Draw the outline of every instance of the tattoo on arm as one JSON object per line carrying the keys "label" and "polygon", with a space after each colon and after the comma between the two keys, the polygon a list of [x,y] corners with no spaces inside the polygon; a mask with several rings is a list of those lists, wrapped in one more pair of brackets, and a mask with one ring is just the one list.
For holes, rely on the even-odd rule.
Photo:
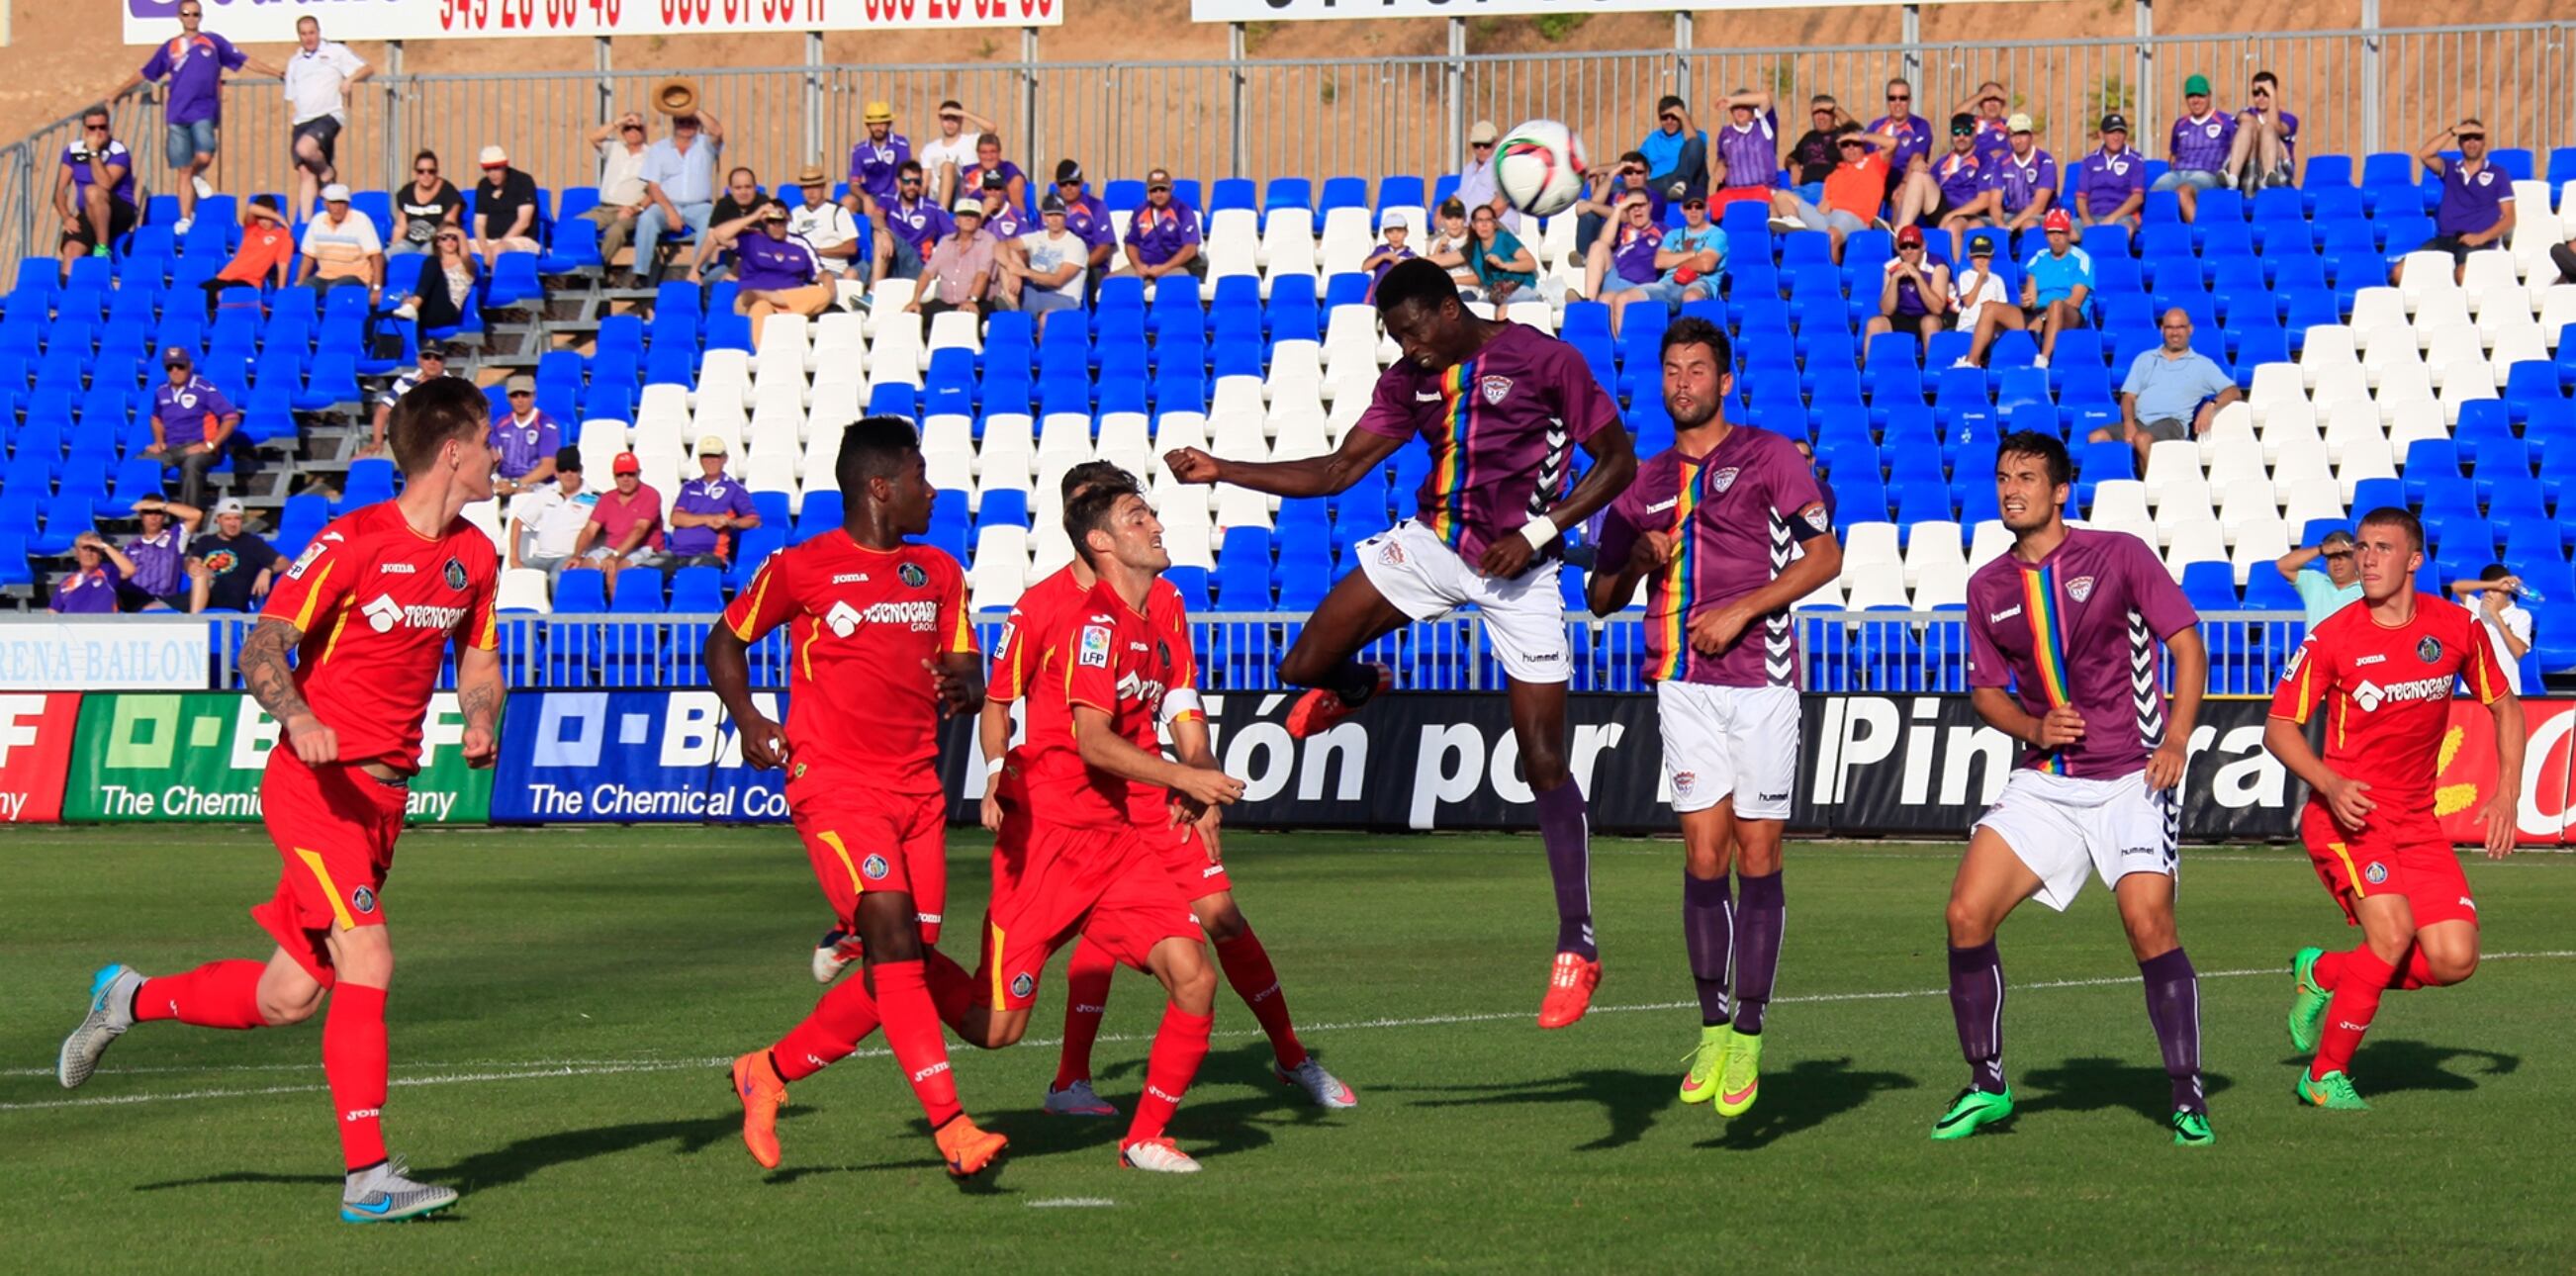
{"label": "tattoo on arm", "polygon": [[480,727],[488,730],[495,727],[502,698],[497,678],[460,689],[460,705],[467,728]]}
{"label": "tattoo on arm", "polygon": [[245,683],[263,709],[280,724],[312,712],[295,685],[287,654],[300,642],[303,632],[283,620],[261,620],[244,642],[239,659]]}

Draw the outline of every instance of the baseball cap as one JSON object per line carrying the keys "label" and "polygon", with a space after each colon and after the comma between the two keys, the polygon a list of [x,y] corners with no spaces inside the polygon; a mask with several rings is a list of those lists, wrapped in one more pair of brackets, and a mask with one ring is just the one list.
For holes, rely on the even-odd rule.
{"label": "baseball cap", "polygon": [[2130,127],[2125,115],[2115,112],[2104,114],[2101,120],[2098,131],[2104,133],[2115,132],[2128,132]]}
{"label": "baseball cap", "polygon": [[567,445],[559,448],[555,456],[558,472],[577,473],[584,469],[579,448]]}
{"label": "baseball cap", "polygon": [[1975,116],[1963,112],[1952,115],[1949,130],[1952,136],[1972,136],[1976,130]]}
{"label": "baseball cap", "polygon": [[1992,238],[1988,237],[1980,237],[1971,240],[1968,249],[1968,257],[1973,258],[1991,258],[1994,251]]}
{"label": "baseball cap", "polygon": [[1060,160],[1055,169],[1054,183],[1079,182],[1084,178],[1078,162],[1069,158]]}
{"label": "baseball cap", "polygon": [[2211,89],[2210,82],[2204,75],[2194,74],[2186,78],[2182,89],[2186,96],[2209,96]]}
{"label": "baseball cap", "polygon": [[1923,232],[1919,226],[1907,225],[1898,230],[1895,237],[1895,244],[1899,247],[1921,247],[1924,242]]}
{"label": "baseball cap", "polygon": [[763,222],[784,222],[790,218],[785,206],[772,199],[762,207],[758,214],[758,219]]}
{"label": "baseball cap", "polygon": [[957,215],[961,216],[970,214],[981,218],[984,212],[981,202],[977,199],[968,198],[958,200],[952,211]]}
{"label": "baseball cap", "polygon": [[863,113],[863,123],[892,123],[896,117],[889,103],[880,100],[867,103]]}
{"label": "baseball cap", "polygon": [[800,171],[796,180],[797,185],[804,188],[828,187],[830,179],[819,164],[808,163]]}
{"label": "baseball cap", "polygon": [[640,461],[634,453],[628,452],[619,454],[613,462],[612,469],[614,475],[640,474]]}
{"label": "baseball cap", "polygon": [[1468,139],[1471,144],[1496,142],[1499,134],[1496,126],[1489,120],[1477,120],[1471,128]]}
{"label": "baseball cap", "polygon": [[322,188],[321,197],[326,204],[335,203],[348,203],[352,197],[349,187],[340,183],[332,183]]}
{"label": "baseball cap", "polygon": [[1065,201],[1057,194],[1050,192],[1044,196],[1040,203],[1040,210],[1042,214],[1050,213],[1061,214],[1066,211]]}
{"label": "baseball cap", "polygon": [[997,170],[984,173],[980,181],[981,190],[1006,190],[1008,186],[1008,179]]}
{"label": "baseball cap", "polygon": [[193,356],[185,347],[172,346],[162,350],[161,361],[163,367],[193,367]]}
{"label": "baseball cap", "polygon": [[418,348],[418,357],[422,359],[435,359],[443,361],[447,356],[447,351],[443,344],[435,341],[422,341]]}
{"label": "baseball cap", "polygon": [[498,145],[486,145],[479,151],[478,164],[482,167],[491,167],[505,165],[509,162],[505,149]]}
{"label": "baseball cap", "polygon": [[506,389],[509,394],[515,395],[521,393],[533,394],[535,390],[535,382],[532,376],[522,374],[510,376],[506,382]]}
{"label": "baseball cap", "polygon": [[211,513],[215,518],[230,515],[237,516],[247,515],[247,509],[243,502],[237,498],[227,497],[216,502],[212,508]]}
{"label": "baseball cap", "polygon": [[728,450],[725,439],[721,436],[711,434],[701,437],[698,441],[695,451],[697,455],[726,455]]}
{"label": "baseball cap", "polygon": [[2048,211],[2043,218],[2042,227],[2044,232],[2072,232],[2073,224],[2071,216],[2062,208],[2055,208]]}
{"label": "baseball cap", "polygon": [[2033,122],[2031,116],[2025,113],[2014,113],[2007,121],[2007,130],[2013,134],[2033,132]]}

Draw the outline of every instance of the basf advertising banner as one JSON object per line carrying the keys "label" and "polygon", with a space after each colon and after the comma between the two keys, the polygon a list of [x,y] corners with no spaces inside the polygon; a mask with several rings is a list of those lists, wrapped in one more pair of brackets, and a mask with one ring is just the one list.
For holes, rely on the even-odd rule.
{"label": "basf advertising banner", "polygon": [[[61,816],[66,821],[257,821],[261,814],[259,787],[269,751],[278,741],[281,729],[246,692],[196,692],[180,694],[105,694],[82,697]],[[462,757],[463,718],[453,693],[437,694],[424,721],[423,769],[412,783],[408,818],[415,823],[487,823],[492,772],[468,768]]]}

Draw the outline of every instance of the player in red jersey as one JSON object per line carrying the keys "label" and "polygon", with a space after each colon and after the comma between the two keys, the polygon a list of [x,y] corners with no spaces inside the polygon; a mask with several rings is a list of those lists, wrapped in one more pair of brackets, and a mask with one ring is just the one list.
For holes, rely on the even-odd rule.
{"label": "player in red jersey", "polygon": [[[2271,707],[2265,745],[2312,790],[2300,824],[2316,873],[2364,941],[2347,953],[2303,947],[2292,960],[2296,991],[2288,1026],[2295,1048],[2316,1052],[2295,1088],[2301,1103],[2335,1110],[2367,1110],[2348,1075],[2352,1056],[2371,1024],[2384,991],[2457,984],[2473,975],[2479,960],[2478,912],[2460,861],[2436,822],[2434,791],[2455,679],[2490,710],[2495,724],[2498,773],[2492,797],[2481,812],[2487,856],[2500,859],[2514,850],[2525,738],[2522,711],[2480,623],[2469,610],[2412,587],[2423,561],[2421,525],[2411,513],[2392,506],[2363,517],[2356,546],[2363,598],[2318,624],[2288,667]],[[2326,708],[2324,757],[2309,744],[2304,730],[2321,705]]]}
{"label": "player in red jersey", "polygon": [[1056,948],[1073,937],[1163,982],[1170,999],[1148,1059],[1144,1091],[1121,1145],[1121,1164],[1161,1172],[1195,1172],[1200,1166],[1170,1140],[1165,1129],[1208,1049],[1214,981],[1196,919],[1165,866],[1170,830],[1200,823],[1209,807],[1233,803],[1244,788],[1201,751],[1197,764],[1168,762],[1159,753],[1158,726],[1167,714],[1179,730],[1199,713],[1187,626],[1176,612],[1164,622],[1149,614],[1158,575],[1169,565],[1159,521],[1133,485],[1095,486],[1067,502],[1066,532],[1098,579],[1062,640],[1049,644],[1030,689],[1025,756],[1026,818],[1006,821],[996,850],[993,900],[984,927],[981,969],[972,977],[933,951],[932,984],[946,1021],[968,1042],[989,1049],[1013,1045],[1025,1032],[1043,965]]}
{"label": "player in red jersey", "polygon": [[[1281,985],[1268,954],[1235,901],[1222,857],[1218,808],[1210,807],[1196,824],[1159,825],[1150,830],[1167,869],[1212,943],[1225,978],[1258,1019],[1275,1052],[1274,1073],[1283,1083],[1298,1086],[1319,1106],[1340,1109],[1356,1106],[1356,1094],[1309,1053],[1298,1038]],[[994,649],[979,732],[990,772],[981,811],[985,826],[999,834],[1007,821],[1027,819],[1027,750],[1009,750],[1010,704],[1026,695],[1052,643],[1066,637],[1098,579],[1080,558],[1033,586],[1019,598]],[[1058,1072],[1045,1097],[1046,1111],[1063,1115],[1115,1117],[1118,1109],[1098,1097],[1091,1084],[1091,1057],[1117,962],[1096,945],[1077,944],[1068,957],[1066,1022]],[[1206,718],[1196,711],[1174,714],[1170,730],[1175,754],[1184,765],[1216,770]],[[1135,477],[1112,463],[1094,461],[1068,469],[1061,483],[1065,503],[1096,487],[1139,491]],[[1158,575],[1147,609],[1158,629],[1188,637],[1186,613],[1178,589]],[[1194,686],[1195,667],[1175,672],[1172,687]]]}
{"label": "player in red jersey", "polygon": [[[785,767],[792,819],[841,928],[861,938],[867,975],[829,990],[806,1019],[771,1047],[741,1055],[732,1066],[734,1090],[743,1104],[745,1145],[762,1168],[779,1164],[775,1119],[787,1086],[845,1057],[879,1025],[926,1115],[950,1174],[963,1178],[985,1169],[1007,1144],[1004,1136],[981,1131],[960,1106],[936,1009],[925,981],[922,914],[936,915],[945,899],[945,800],[936,767],[938,720],[981,703],[980,672],[959,564],[942,551],[902,539],[928,531],[934,497],[913,427],[901,418],[869,417],[847,428],[834,475],[846,501],[843,527],[772,556],[708,635],[705,660],[711,681],[740,731],[744,760],[761,769]],[[753,702],[749,680],[748,645],[782,624],[790,625],[790,720],[783,733]]]}
{"label": "player in red jersey", "polygon": [[57,1075],[66,1088],[86,1082],[107,1046],[136,1022],[168,1019],[218,1029],[277,1027],[308,1020],[329,996],[321,1052],[347,1171],[339,1217],[358,1224],[422,1216],[455,1203],[455,1190],[414,1181],[385,1148],[380,1123],[389,1083],[385,1000],[394,966],[384,889],[420,758],[422,728],[449,644],[455,643],[465,759],[477,768],[493,764],[504,688],[492,615],[498,560],[492,542],[459,514],[465,504],[490,498],[497,453],[486,441],[489,406],[471,382],[440,379],[406,392],[390,414],[391,449],[406,479],[401,497],[348,513],[328,524],[278,580],[239,656],[245,683],[262,708],[282,725],[284,739],[269,752],[261,788],[262,817],[284,863],[275,896],[250,912],[278,943],[268,961],[218,961],[179,975],[149,978],[117,963],[94,977],[88,1016],[62,1045]]}

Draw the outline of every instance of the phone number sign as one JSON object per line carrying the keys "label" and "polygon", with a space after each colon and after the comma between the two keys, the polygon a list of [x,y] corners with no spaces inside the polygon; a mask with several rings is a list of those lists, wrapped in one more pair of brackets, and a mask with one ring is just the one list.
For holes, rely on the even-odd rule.
{"label": "phone number sign", "polygon": [[[1064,0],[381,0],[359,5],[343,0],[202,0],[207,10],[202,29],[243,44],[293,43],[298,19],[316,17],[326,38],[341,41],[412,40],[467,38],[644,36],[650,35],[1045,26],[1061,25]],[[155,44],[179,35],[178,0],[124,0],[123,35],[126,44]]]}

